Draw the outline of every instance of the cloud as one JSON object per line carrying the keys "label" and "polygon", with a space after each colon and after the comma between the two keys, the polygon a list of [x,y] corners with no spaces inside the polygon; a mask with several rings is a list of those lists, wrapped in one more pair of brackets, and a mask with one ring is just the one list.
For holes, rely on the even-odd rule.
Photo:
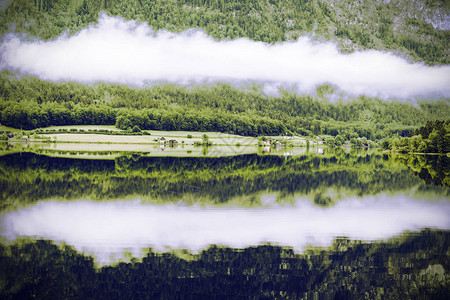
{"label": "cloud", "polygon": [[98,23],[72,36],[65,35],[53,41],[25,41],[14,35],[5,36],[0,48],[2,67],[19,71],[52,81],[107,82],[136,85],[140,85],[150,82],[166,81],[179,83],[206,82],[236,82],[247,81],[268,82],[276,85],[293,85],[301,91],[308,91],[321,84],[328,83],[336,86],[348,93],[385,97],[450,96],[450,66],[430,67],[419,64],[412,64],[391,54],[375,51],[364,51],[346,55],[339,53],[335,45],[329,42],[317,43],[305,37],[293,42],[284,42],[273,45],[242,39],[227,41],[216,41],[200,31],[190,30],[180,34],[164,31],[154,32],[148,25],[102,14]]}
{"label": "cloud", "polygon": [[381,195],[361,198],[349,197],[328,208],[314,206],[311,201],[299,198],[293,207],[282,207],[271,206],[270,195],[261,199],[269,207],[261,208],[211,208],[143,205],[139,201],[129,202],[93,202],[83,201],[61,202],[48,201],[3,214],[0,219],[1,235],[10,240],[23,236],[43,238],[66,243],[74,246],[77,250],[92,254],[100,264],[111,263],[111,256],[120,257],[121,253],[130,252],[138,257],[144,255],[142,249],[150,247],[158,251],[164,251],[168,249],[186,249],[196,252],[206,248],[212,244],[229,246],[235,248],[243,248],[268,242],[284,246],[290,246],[300,253],[307,245],[320,246],[329,246],[337,236],[346,236],[351,239],[366,240],[384,240],[407,231],[414,231],[426,227],[434,227],[442,229],[450,229],[450,203],[445,199],[433,202],[411,198],[401,193],[393,196]]}

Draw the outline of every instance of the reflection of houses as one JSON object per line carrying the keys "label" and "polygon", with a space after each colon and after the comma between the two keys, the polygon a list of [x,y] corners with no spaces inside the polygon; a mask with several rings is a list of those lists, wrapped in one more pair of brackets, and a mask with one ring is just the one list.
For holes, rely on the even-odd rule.
{"label": "reflection of houses", "polygon": [[273,140],[271,139],[267,138],[263,141],[264,143],[264,145],[269,146],[272,144]]}
{"label": "reflection of houses", "polygon": [[169,140],[165,142],[165,145],[168,145],[170,147],[174,147],[178,145],[178,141],[171,139],[173,140]]}

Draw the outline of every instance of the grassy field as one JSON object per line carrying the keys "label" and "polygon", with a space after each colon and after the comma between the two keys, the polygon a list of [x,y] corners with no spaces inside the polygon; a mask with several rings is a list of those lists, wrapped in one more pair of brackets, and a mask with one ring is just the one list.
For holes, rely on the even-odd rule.
{"label": "grassy field", "polygon": [[21,130],[22,129],[18,129],[14,128],[1,125],[0,127],[0,131],[7,131],[11,132],[15,134],[20,132]]}
{"label": "grassy field", "polygon": [[[39,135],[43,137],[49,138],[53,141],[57,142],[74,143],[117,143],[138,144],[159,143],[154,140],[162,136],[167,140],[173,139],[178,141],[178,143],[193,144],[196,142],[202,142],[203,135],[206,134],[211,142],[215,145],[236,145],[238,144],[242,146],[259,144],[257,138],[217,132],[174,131],[144,130],[151,135],[112,135],[92,133],[45,133]],[[122,131],[112,125],[71,125],[69,126],[52,126],[39,129],[44,130],[50,130],[54,131],[63,130],[69,130],[73,129],[82,130],[86,132],[94,130]],[[306,146],[308,138],[299,136],[290,137],[282,136],[266,136],[269,138],[284,141],[292,146]],[[20,133],[20,129],[3,126],[0,130],[6,131],[10,131],[16,135]],[[318,143],[314,140],[309,140],[312,147]],[[34,132],[24,130],[23,134]],[[190,138],[187,136],[193,136]]]}
{"label": "grassy field", "polygon": [[[87,158],[109,158],[132,153],[148,156],[225,156],[254,153],[263,153],[269,155],[300,155],[305,153],[307,138],[298,136],[292,137],[275,136],[267,138],[283,141],[288,147],[272,147],[268,145],[257,146],[260,142],[258,138],[215,132],[171,131],[164,131],[148,130],[149,135],[115,135],[95,133],[45,133],[38,134],[38,138],[33,134],[29,140],[12,138],[8,143],[16,144],[15,149],[2,149],[2,155],[17,151],[30,151],[55,156]],[[121,131],[113,126],[89,125],[81,126],[54,126],[40,129],[56,131],[62,129],[74,129],[87,131],[98,130]],[[162,142],[158,142],[158,137],[163,137],[167,140],[176,140],[179,144],[175,147],[169,147]],[[195,145],[196,142],[202,143],[204,134],[206,134],[213,147],[203,147]],[[20,136],[21,130],[2,126],[2,130],[13,132],[16,136]],[[310,146],[322,147],[315,141],[311,141]],[[24,135],[33,131],[23,131]],[[316,151],[323,151],[319,147]]]}
{"label": "grassy field", "polygon": [[[109,143],[120,144],[124,143],[129,144],[148,144],[159,143],[154,140],[162,136],[167,140],[174,139],[180,144],[192,145],[196,142],[202,142],[202,138],[205,133],[208,136],[209,140],[214,145],[234,145],[238,144],[243,145],[257,145],[257,139],[253,137],[247,137],[236,135],[214,132],[173,131],[166,131],[146,130],[145,132],[150,133],[150,135],[117,135],[95,134],[63,133],[40,134],[40,136],[50,138],[52,141],[68,143]],[[41,128],[44,130],[75,129],[87,131],[90,130],[97,130],[101,129],[113,131],[120,131],[113,126],[97,126],[87,125],[85,126],[56,126]],[[193,138],[188,138],[189,134]]]}

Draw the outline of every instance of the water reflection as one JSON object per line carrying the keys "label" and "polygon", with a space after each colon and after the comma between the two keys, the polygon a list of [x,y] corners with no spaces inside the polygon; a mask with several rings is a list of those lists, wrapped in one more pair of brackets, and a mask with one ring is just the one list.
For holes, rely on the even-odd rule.
{"label": "water reflection", "polygon": [[270,207],[262,208],[227,208],[166,205],[144,205],[139,200],[130,201],[91,202],[87,201],[58,202],[52,201],[43,202],[3,214],[1,218],[2,235],[10,240],[25,236],[48,239],[73,245],[77,250],[94,255],[99,264],[107,264],[124,256],[126,252],[138,257],[143,255],[142,249],[150,247],[158,251],[166,251],[170,249],[187,249],[194,252],[207,248],[212,244],[228,246],[234,248],[243,248],[267,243],[292,247],[296,251],[301,252],[308,246],[329,246],[336,237],[345,236],[351,239],[373,241],[386,239],[400,234],[406,231],[413,231],[428,227],[443,229],[450,229],[450,201],[443,199],[434,202],[412,198],[404,194],[397,194],[393,196],[382,194],[375,196],[348,198],[339,202],[335,206],[325,208],[313,204],[311,200],[298,198],[292,206],[274,206],[269,197],[262,199]]}
{"label": "water reflection", "polygon": [[421,174],[432,174],[432,185],[427,185],[427,181],[423,180],[401,162],[379,153],[360,155],[339,152],[335,154],[294,156],[248,155],[215,158],[205,157],[143,157],[136,152],[112,160],[90,159],[58,158],[27,153],[0,156],[0,209],[4,209],[33,204],[40,200],[54,199],[59,200],[93,199],[97,200],[141,198],[150,203],[162,204],[181,201],[189,203],[221,204],[225,205],[232,204],[245,207],[252,206],[259,201],[261,193],[279,193],[277,200],[292,202],[292,198],[300,195],[312,197],[317,205],[328,206],[348,197],[357,196],[369,196],[384,193],[396,193],[400,192],[422,194],[422,198],[440,197],[449,198],[450,190],[446,187],[438,184],[448,182],[448,170],[441,166],[450,165],[447,157],[436,162],[426,159]]}
{"label": "water reflection", "polygon": [[[325,149],[321,155],[316,148],[306,154],[280,152],[222,157],[224,148],[209,148],[208,157],[203,157],[202,150],[179,147],[163,151],[114,153],[75,153],[77,158],[53,157],[24,152],[0,156],[0,298],[11,299],[174,299],[178,298],[213,299],[307,298],[342,299],[447,299],[450,276],[447,268],[450,239],[449,157],[398,155]],[[177,148],[185,157],[147,157],[156,154],[171,156]],[[95,268],[94,261],[102,266],[121,260],[131,262]],[[92,159],[79,159],[85,154]]]}

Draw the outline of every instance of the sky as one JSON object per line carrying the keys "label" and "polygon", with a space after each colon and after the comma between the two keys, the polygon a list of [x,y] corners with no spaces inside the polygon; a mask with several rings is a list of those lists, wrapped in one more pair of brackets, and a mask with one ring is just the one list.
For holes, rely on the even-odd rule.
{"label": "sky", "polygon": [[299,92],[312,92],[318,85],[329,84],[346,93],[353,95],[377,96],[381,98],[450,97],[450,66],[430,67],[418,63],[414,64],[388,53],[371,50],[346,54],[339,53],[335,44],[328,42],[316,42],[305,36],[297,41],[278,43],[273,45],[244,39],[217,41],[198,30],[189,30],[178,34],[165,31],[154,32],[146,23],[140,23],[102,14],[97,24],[84,29],[72,36],[65,34],[55,40],[45,41],[21,37],[11,34],[5,36],[0,46],[0,69],[8,69],[35,76],[44,80],[57,81],[72,81],[85,83],[106,82],[140,86],[157,82],[169,82],[181,84],[225,82],[234,84],[241,81],[264,83],[269,87],[289,86],[294,88]]}
{"label": "sky", "polygon": [[380,194],[376,196],[358,197],[348,197],[327,208],[313,205],[312,200],[304,198],[297,198],[294,206],[284,206],[268,205],[258,208],[208,207],[142,204],[139,200],[131,201],[112,201],[96,202],[79,200],[67,202],[41,201],[36,204],[0,215],[0,234],[11,241],[23,236],[49,239],[73,246],[78,250],[93,256],[100,265],[108,264],[122,258],[126,251],[139,258],[145,254],[143,250],[150,247],[157,251],[162,251],[186,249],[195,253],[207,248],[212,244],[241,248],[269,243],[291,247],[299,254],[309,246],[329,247],[337,236],[345,236],[351,239],[373,241],[385,240],[397,236],[406,231],[416,231],[422,228],[450,229],[450,203],[445,199],[427,200],[400,193],[393,195]]}

